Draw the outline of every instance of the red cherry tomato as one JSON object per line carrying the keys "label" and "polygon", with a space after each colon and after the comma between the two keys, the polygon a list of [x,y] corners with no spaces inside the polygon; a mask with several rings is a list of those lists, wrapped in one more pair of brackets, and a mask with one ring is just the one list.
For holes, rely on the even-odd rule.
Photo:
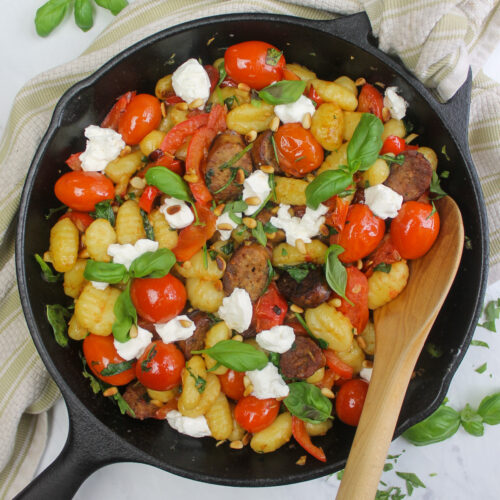
{"label": "red cherry tomato", "polygon": [[393,220],[391,224],[390,232],[392,243],[403,259],[415,259],[420,257],[427,253],[432,246],[438,235],[440,226],[440,220],[439,215],[436,211],[431,215],[433,209],[432,205],[415,201],[409,201],[403,204],[397,215]]}
{"label": "red cherry tomato", "polygon": [[76,211],[89,212],[95,210],[95,204],[115,197],[115,190],[112,181],[102,174],[97,172],[73,171],[61,176],[57,181],[54,188],[56,197],[64,204]]}
{"label": "red cherry tomato", "polygon": [[101,124],[101,128],[111,128],[116,131],[118,129],[120,118],[124,112],[133,97],[136,95],[136,91],[130,91],[117,98],[116,102],[104,119]]}
{"label": "red cherry tomato", "polygon": [[80,232],[84,232],[88,227],[95,219],[91,217],[88,213],[84,212],[71,211],[66,213],[58,219],[60,220],[65,218],[69,218],[75,225]]}
{"label": "red cherry tomato", "polygon": [[380,119],[382,119],[383,99],[382,95],[375,87],[370,84],[365,83],[362,88],[358,98],[358,103],[357,112],[372,113]]}
{"label": "red cherry tomato", "polygon": [[356,328],[358,334],[361,334],[365,328],[369,318],[368,299],[368,281],[366,276],[359,270],[355,267],[351,266],[347,268],[347,279],[345,295],[354,305],[352,305],[343,298],[339,297],[341,301],[341,305],[336,309],[349,318],[353,327]]}
{"label": "red cherry tomato", "polygon": [[282,54],[276,63],[273,56],[279,53],[279,50],[274,46],[262,41],[247,41],[232,46],[227,49],[224,56],[225,68],[228,76],[238,83],[244,83],[257,90],[260,90],[265,87],[276,81],[282,80],[285,63],[285,59]]}
{"label": "red cherry tomato", "polygon": [[94,375],[108,384],[118,386],[127,384],[135,378],[135,361],[131,363],[131,367],[117,374],[108,376],[100,375],[102,371],[111,365],[117,365],[126,361],[119,355],[114,345],[114,339],[113,335],[105,336],[96,335],[91,333],[83,340],[83,351],[88,367]]}
{"label": "red cherry tomato", "polygon": [[348,425],[357,426],[361,415],[368,388],[368,384],[366,381],[359,379],[354,379],[343,383],[339,390],[335,400],[336,404],[336,411],[338,416],[341,421]]}
{"label": "red cherry tomato", "polygon": [[367,205],[361,204],[354,204],[349,206],[346,222],[343,230],[339,234],[331,236],[331,242],[341,246],[345,249],[339,256],[339,260],[345,263],[354,262],[365,257],[375,249],[383,237],[385,230],[385,224],[383,220],[375,216]]}
{"label": "red cherry tomato", "polygon": [[249,432],[254,433],[264,429],[270,425],[276,418],[279,412],[280,402],[273,398],[267,399],[259,399],[253,396],[246,396],[239,400],[234,410],[234,416],[239,425]]}
{"label": "red cherry tomato", "polygon": [[163,391],[168,390],[173,388],[181,383],[181,376],[185,363],[185,359],[181,351],[172,343],[167,345],[161,341],[154,341],[148,346],[144,352],[138,359],[136,366],[136,375],[139,381],[146,387],[154,390]]}
{"label": "red cherry tomato", "polygon": [[132,301],[138,313],[144,319],[156,323],[165,323],[179,314],[183,309],[185,305],[187,297],[184,286],[180,280],[169,274],[161,278],[142,278],[134,279],[130,288],[130,293]]}
{"label": "red cherry tomato", "polygon": [[222,390],[227,396],[236,401],[240,400],[244,394],[245,388],[243,378],[244,380],[245,372],[237,372],[230,369],[224,374],[218,376],[220,381]]}
{"label": "red cherry tomato", "polygon": [[389,153],[393,153],[395,156],[407,150],[417,150],[419,146],[415,145],[407,145],[404,139],[394,135],[389,135],[385,140],[381,149],[380,154],[383,155]]}
{"label": "red cherry tomato", "polygon": [[289,123],[281,126],[276,132],[274,137],[279,159],[280,166],[286,173],[295,177],[303,177],[320,166],[324,158],[324,150],[309,130],[304,129],[300,123]]}
{"label": "red cherry tomato", "polygon": [[257,301],[254,308],[254,316],[256,319],[255,327],[257,333],[282,324],[286,315],[288,308],[288,304],[278,290],[277,286],[273,282],[269,286],[267,291]]}
{"label": "red cherry tomato", "polygon": [[133,97],[122,114],[119,119],[118,131],[122,136],[124,141],[129,145],[136,145],[150,132],[156,129],[160,122],[162,117],[160,101],[154,96],[147,94],[138,94]]}

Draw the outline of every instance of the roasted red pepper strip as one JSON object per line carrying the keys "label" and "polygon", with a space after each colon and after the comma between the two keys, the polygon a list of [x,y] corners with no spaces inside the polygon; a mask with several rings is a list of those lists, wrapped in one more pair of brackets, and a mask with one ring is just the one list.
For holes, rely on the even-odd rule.
{"label": "roasted red pepper strip", "polygon": [[266,291],[257,301],[254,307],[254,315],[256,319],[256,332],[258,333],[264,330],[268,330],[275,326],[283,324],[288,308],[288,304],[278,290],[277,286],[273,283],[271,283]]}
{"label": "roasted red pepper strip", "polygon": [[71,170],[75,171],[82,170],[82,164],[80,159],[80,155],[83,153],[81,152],[77,153],[75,153],[69,156],[67,160],[65,162]]}
{"label": "roasted red pepper strip", "polygon": [[143,210],[149,214],[151,211],[154,202],[157,197],[161,192],[156,186],[148,185],[144,190],[140,198],[139,203],[139,207]]}
{"label": "roasted red pepper strip", "polygon": [[324,349],[323,353],[326,359],[326,363],[329,368],[341,377],[345,379],[352,379],[354,372],[352,367],[341,360],[332,350],[328,349]]}
{"label": "roasted red pepper strip", "polygon": [[325,202],[325,203],[329,208],[325,218],[325,223],[340,232],[343,230],[345,223],[348,211],[349,206],[349,202],[344,200],[340,196],[335,195]]}
{"label": "roasted red pepper strip", "polygon": [[322,98],[318,95],[313,86],[311,85],[309,89],[309,91],[307,97],[312,100],[319,106],[324,102]]}
{"label": "roasted red pepper strip", "polygon": [[178,96],[174,95],[167,97],[163,101],[167,104],[165,105],[170,105],[179,103],[184,102],[182,98]]}
{"label": "roasted red pepper strip", "polygon": [[312,443],[309,435],[306,430],[304,422],[298,418],[292,415],[292,433],[295,439],[298,443],[305,450],[314,457],[322,462],[326,462],[326,457],[324,452],[322,448],[316,446]]}
{"label": "roasted red pepper strip", "polygon": [[166,135],[161,143],[160,148],[163,152],[171,155],[172,157],[188,136],[193,134],[197,130],[208,123],[208,113],[204,113],[192,117],[174,126]]}
{"label": "roasted red pepper strip", "polygon": [[123,113],[133,97],[136,95],[136,91],[129,91],[118,98],[117,101],[106,116],[101,124],[101,128],[111,128],[117,131],[118,127],[120,118]]}

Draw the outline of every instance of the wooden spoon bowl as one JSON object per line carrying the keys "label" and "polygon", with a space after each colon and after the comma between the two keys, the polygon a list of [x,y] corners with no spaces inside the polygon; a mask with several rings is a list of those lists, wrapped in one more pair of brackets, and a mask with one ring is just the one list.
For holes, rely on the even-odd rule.
{"label": "wooden spoon bowl", "polygon": [[454,280],[461,258],[464,240],[464,232],[462,218],[457,205],[451,197],[445,197],[436,202],[441,224],[439,236],[431,249],[424,257],[411,262],[410,276],[407,286],[396,299],[374,312],[376,339],[373,371],[362,413],[337,496],[337,500],[373,500],[375,495],[405,394],[416,363],[427,337]]}

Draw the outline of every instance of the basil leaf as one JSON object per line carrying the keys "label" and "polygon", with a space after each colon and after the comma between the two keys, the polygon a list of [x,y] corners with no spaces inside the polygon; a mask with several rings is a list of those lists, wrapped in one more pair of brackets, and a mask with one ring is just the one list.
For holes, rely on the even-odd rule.
{"label": "basil leaf", "polygon": [[261,221],[257,221],[257,227],[253,228],[251,232],[253,237],[257,240],[258,243],[265,247],[267,243],[267,237],[264,231],[263,225]]}
{"label": "basil leaf", "polygon": [[110,363],[99,373],[103,376],[111,376],[119,374],[132,368],[134,361],[130,360],[131,361],[125,361],[118,363]]}
{"label": "basil leaf", "polygon": [[331,245],[326,252],[325,263],[325,277],[331,289],[347,301],[350,305],[354,305],[345,295],[347,280],[347,270],[338,258],[338,255],[344,252],[344,248],[339,245]]}
{"label": "basil leaf", "polygon": [[221,252],[228,256],[232,254],[234,250],[234,245],[233,241],[229,241],[229,242],[222,246],[220,249]]}
{"label": "basil leaf", "polygon": [[242,200],[235,200],[237,201],[229,202],[227,203],[224,208],[223,213],[239,213],[243,212],[248,208],[248,204]]}
{"label": "basil leaf", "polygon": [[53,208],[49,209],[47,213],[44,216],[45,219],[48,220],[56,213],[63,211],[64,211],[68,208],[64,205],[59,206],[61,207]]}
{"label": "basil leaf", "polygon": [[233,155],[230,159],[219,166],[219,170],[223,170],[229,168],[230,168],[242,158],[247,153],[253,148],[254,143],[252,142],[251,142],[242,150]]}
{"label": "basil leaf", "polygon": [[129,340],[129,332],[132,325],[137,323],[137,313],[130,296],[130,287],[131,283],[129,282],[125,290],[120,295],[116,301],[114,307],[115,320],[112,326],[112,333],[116,340],[120,342],[125,342]]}
{"label": "basil leaf", "polygon": [[273,66],[277,65],[280,59],[283,54],[283,52],[273,47],[267,49],[265,61],[267,65]]}
{"label": "basil leaf", "polygon": [[49,35],[62,21],[72,0],[50,0],[37,9],[35,17],[35,26],[38,35],[44,37]]}
{"label": "basil leaf", "polygon": [[265,294],[267,292],[268,288],[271,283],[272,280],[276,274],[271,262],[268,258],[267,260],[267,277],[266,281],[265,286],[261,294],[261,296]]}
{"label": "basil leaf", "polygon": [[78,353],[80,358],[82,362],[83,368],[82,372],[83,376],[89,380],[93,393],[96,394],[101,390],[101,384],[104,384],[104,382],[100,381],[89,372],[88,373],[87,367],[87,363],[85,358],[83,354],[79,351]]}
{"label": "basil leaf", "polygon": [[279,269],[288,273],[297,283],[301,283],[305,279],[309,273],[309,271],[317,267],[313,264],[308,262],[293,266],[290,265],[280,266]]}
{"label": "basil leaf", "polygon": [[263,226],[265,233],[270,234],[276,233],[278,230],[272,223],[268,221]]}
{"label": "basil leaf", "polygon": [[46,315],[49,322],[53,330],[55,341],[62,347],[66,347],[68,343],[67,328],[67,321],[71,316],[71,312],[66,308],[58,304],[52,305],[46,305]]}
{"label": "basil leaf", "polygon": [[115,16],[119,13],[120,13],[122,9],[128,5],[128,4],[127,0],[95,0],[97,5],[110,11]]}
{"label": "basil leaf", "polygon": [[495,425],[500,424],[500,393],[495,393],[495,394],[487,396],[482,400],[480,404],[477,412],[482,418],[484,423],[491,425]]}
{"label": "basil leaf", "polygon": [[374,271],[379,271],[389,274],[393,265],[382,262],[373,268]]}
{"label": "basil leaf", "polygon": [[352,174],[340,169],[336,170],[328,170],[318,175],[312,182],[308,184],[305,191],[306,197],[306,202],[308,206],[316,210],[321,202],[325,201],[332,197],[332,196],[340,193],[353,183]]}
{"label": "basil leaf", "polygon": [[134,418],[136,417],[135,413],[124,398],[123,397],[120,392],[115,393],[113,397],[117,404],[120,410],[121,414],[128,414]]}
{"label": "basil leaf", "polygon": [[130,273],[136,278],[148,277],[153,278],[160,278],[165,276],[169,272],[176,262],[175,256],[171,250],[163,248],[153,252],[146,252],[134,260],[131,264],[130,269]]}
{"label": "basil leaf", "polygon": [[292,103],[298,100],[305,90],[306,85],[306,81],[298,80],[281,80],[270,85],[259,91],[258,95],[261,99],[270,104],[273,105]]}
{"label": "basil leaf", "polygon": [[417,475],[413,473],[401,472],[396,472],[397,475],[409,483],[414,487],[416,488],[421,487],[426,488],[426,485],[419,479]]}
{"label": "basil leaf", "polygon": [[268,360],[265,354],[251,345],[232,340],[224,340],[215,344],[212,348],[196,351],[192,351],[193,354],[198,354],[205,353],[223,365],[235,371],[240,372],[263,369],[267,364]]}
{"label": "basil leaf", "polygon": [[422,446],[444,441],[456,433],[460,425],[460,414],[455,410],[449,406],[441,405],[433,414],[417,424],[413,426],[403,433],[404,437],[413,444],[417,446]]}
{"label": "basil leaf", "polygon": [[148,184],[156,187],[165,193],[177,199],[189,202],[192,200],[191,194],[187,184],[179,175],[164,167],[159,166],[150,168],[146,173],[145,177]]}
{"label": "basil leaf", "polygon": [[190,376],[194,379],[196,388],[200,394],[204,392],[206,385],[206,380],[200,376],[196,375],[192,372],[191,368],[187,367],[188,372]]}
{"label": "basil leaf", "polygon": [[50,267],[43,259],[39,254],[34,254],[34,256],[41,269],[43,276],[44,280],[50,283],[54,283],[60,281],[63,277],[63,273],[59,273],[52,270]]}
{"label": "basil leaf", "polygon": [[447,193],[442,189],[440,185],[440,181],[436,171],[433,171],[430,187],[429,189],[430,193],[436,195],[432,197],[433,201],[441,198],[447,195]]}
{"label": "basil leaf", "polygon": [[151,240],[155,240],[154,234],[154,230],[149,220],[147,212],[146,212],[142,209],[140,209],[141,217],[142,215],[143,226],[146,234],[146,238]]}
{"label": "basil leaf", "polygon": [[484,312],[486,317],[486,321],[482,324],[479,324],[479,326],[483,327],[493,332],[496,332],[496,320],[499,319],[500,313],[500,299],[499,299],[488,302],[486,306]]}
{"label": "basil leaf", "polygon": [[74,14],[75,16],[75,22],[80,29],[85,32],[92,28],[93,24],[93,9],[90,0],[75,0]]}
{"label": "basil leaf", "polygon": [[320,423],[325,421],[331,416],[332,408],[332,404],[330,400],[322,394],[319,388],[306,382],[295,382],[288,385],[290,391],[288,396],[283,401],[283,402],[291,414],[306,422],[315,423]]}
{"label": "basil leaf", "polygon": [[225,67],[224,61],[222,61],[217,68],[217,69],[219,73],[219,79],[217,85],[217,87],[219,87],[223,80],[226,78],[227,74]]}
{"label": "basil leaf", "polygon": [[349,170],[353,173],[359,170],[367,170],[377,159],[383,144],[381,137],[383,130],[383,125],[380,119],[371,113],[363,113],[359,123],[355,130],[351,139],[348,144],[347,151],[347,157]]}
{"label": "basil leaf", "polygon": [[269,352],[268,357],[269,361],[273,364],[278,368],[279,368],[280,356],[280,354],[275,352]]}
{"label": "basil leaf", "polygon": [[324,339],[317,337],[314,336],[314,335],[307,324],[303,318],[300,314],[301,313],[294,312],[295,317],[296,317],[299,322],[303,327],[311,338],[323,349],[327,349],[329,345]]}
{"label": "basil leaf", "polygon": [[472,340],[470,344],[472,346],[477,346],[489,348],[489,346],[486,342],[478,340]]}
{"label": "basil leaf", "polygon": [[482,365],[475,369],[476,372],[480,374],[484,373],[486,371],[487,367],[487,362],[486,362],[482,364]]}
{"label": "basil leaf", "polygon": [[468,403],[460,413],[460,417],[463,428],[470,434],[476,436],[482,436],[484,433],[484,429],[483,420],[480,414],[479,414],[472,409]]}
{"label": "basil leaf", "polygon": [[149,362],[155,357],[157,353],[157,349],[156,344],[153,344],[146,357],[141,363],[141,368],[142,372],[146,373],[151,371],[152,367],[148,366]]}
{"label": "basil leaf", "polygon": [[87,260],[84,272],[84,278],[90,281],[99,281],[114,284],[126,281],[128,277],[128,272],[124,264],[100,262],[90,259]]}
{"label": "basil leaf", "polygon": [[89,214],[96,219],[99,218],[106,219],[113,227],[115,224],[115,215],[111,205],[113,200],[106,200],[95,204],[95,211]]}

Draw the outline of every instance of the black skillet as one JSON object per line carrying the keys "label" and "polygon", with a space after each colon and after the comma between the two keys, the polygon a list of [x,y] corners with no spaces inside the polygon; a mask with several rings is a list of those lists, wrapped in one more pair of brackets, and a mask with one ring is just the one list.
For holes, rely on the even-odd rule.
{"label": "black skillet", "polygon": [[[445,145],[450,161],[439,153],[440,170],[450,170],[451,176],[442,184],[460,205],[471,248],[465,250],[456,280],[429,338],[444,354],[436,359],[424,350],[417,365],[419,375],[410,384],[397,426],[395,437],[431,413],[443,399],[453,375],[465,353],[476,325],[486,285],[487,267],[487,219],[479,182],[468,150],[467,131],[471,83],[470,77],[451,101],[444,105],[438,103],[428,90],[398,63],[375,47],[367,17],[361,14],[330,21],[312,21],[292,17],[260,14],[237,14],[193,21],[155,34],[120,53],[91,76],[68,90],[57,105],[49,128],[34,157],[22,195],[16,247],[17,270],[22,306],[35,344],[47,368],[61,390],[68,408],[70,422],[68,439],[59,457],[20,494],[20,498],[70,498],[91,473],[104,465],[121,461],[143,462],[191,479],[230,486],[273,486],[309,480],[339,470],[344,466],[355,430],[336,420],[333,430],[317,441],[325,449],[328,459],[326,465],[311,459],[302,467],[294,465],[303,451],[291,443],[270,455],[258,455],[247,448],[237,451],[224,446],[215,447],[213,439],[195,439],[177,433],[162,421],[137,421],[122,415],[108,399],[92,393],[87,380],[83,378],[78,343],[74,342],[66,349],[57,346],[45,317],[45,304],[68,303],[60,287],[43,281],[33,255],[48,248],[49,228],[55,222],[43,219],[48,209],[59,205],[53,194],[53,185],[64,169],[64,161],[70,154],[84,149],[83,129],[90,124],[100,123],[117,96],[129,90],[152,93],[156,81],[190,57],[201,58],[205,64],[222,56],[226,47],[244,40],[264,40],[284,50],[287,61],[306,65],[327,81],[343,74],[398,86],[410,104],[409,118],[416,126],[420,143],[440,152]],[[166,63],[175,52],[175,65]]]}

